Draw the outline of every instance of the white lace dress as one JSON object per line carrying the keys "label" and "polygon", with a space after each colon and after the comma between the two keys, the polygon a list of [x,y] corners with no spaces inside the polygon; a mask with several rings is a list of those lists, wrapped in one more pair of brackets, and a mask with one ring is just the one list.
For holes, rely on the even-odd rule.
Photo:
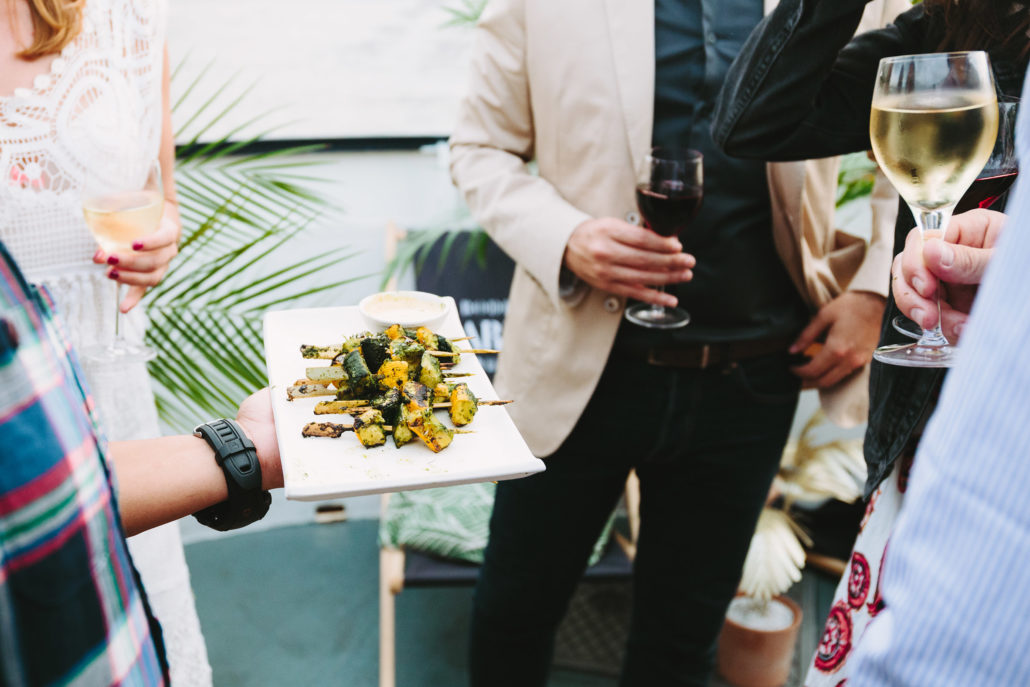
{"label": "white lace dress", "polygon": [[[165,15],[164,0],[86,0],[83,31],[30,87],[0,98],[0,237],[31,281],[45,284],[50,290],[77,348],[112,340],[115,305],[114,283],[90,260],[97,247],[84,223],[79,192],[87,173],[117,179],[130,150],[138,166],[158,156],[162,117],[161,86]],[[165,636],[173,684],[177,687],[210,686],[211,673],[196,611],[177,522],[129,539],[129,547]],[[154,401],[144,364],[118,365],[118,369],[83,363],[107,437],[114,440],[155,437],[159,432]],[[145,323],[142,308],[136,307],[122,322],[129,340],[141,340]]]}

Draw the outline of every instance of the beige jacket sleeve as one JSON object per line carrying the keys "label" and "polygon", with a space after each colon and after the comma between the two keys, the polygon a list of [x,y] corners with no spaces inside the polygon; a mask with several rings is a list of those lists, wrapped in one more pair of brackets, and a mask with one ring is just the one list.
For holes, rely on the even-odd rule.
{"label": "beige jacket sleeve", "polygon": [[459,110],[458,120],[450,141],[452,179],[461,191],[474,217],[500,246],[534,279],[556,304],[560,303],[559,278],[566,244],[574,229],[590,217],[563,198],[550,183],[531,173],[527,165],[534,155],[533,111],[525,59],[526,43],[523,3],[519,0],[490,0],[479,23],[471,63],[470,83]]}

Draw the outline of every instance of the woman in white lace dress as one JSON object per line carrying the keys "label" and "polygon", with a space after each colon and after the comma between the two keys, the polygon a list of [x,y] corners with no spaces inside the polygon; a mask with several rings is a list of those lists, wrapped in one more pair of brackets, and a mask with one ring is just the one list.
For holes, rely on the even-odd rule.
{"label": "woman in white lace dress", "polygon": [[[174,155],[169,113],[167,57],[164,44],[165,0],[0,0],[0,237],[31,280],[49,287],[78,349],[113,339],[116,282],[130,285],[121,306],[127,339],[141,341],[146,316],[136,306],[148,286],[159,283],[176,251],[179,229],[172,176]],[[164,633],[173,685],[187,687],[211,685],[211,672],[195,608],[177,522],[130,539],[130,549]],[[128,255],[107,255],[98,251],[83,219],[80,192],[86,177],[110,174],[115,160],[125,160],[128,148],[139,165],[160,157],[167,200],[160,230],[134,245]],[[84,362],[100,417],[111,440],[153,437],[159,434],[154,401],[144,363],[103,365]]]}

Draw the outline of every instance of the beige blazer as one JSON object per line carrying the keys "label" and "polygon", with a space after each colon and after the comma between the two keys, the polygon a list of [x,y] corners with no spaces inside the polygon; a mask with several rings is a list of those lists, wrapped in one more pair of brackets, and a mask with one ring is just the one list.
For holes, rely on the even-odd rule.
{"label": "beige blazer", "polygon": [[[469,85],[451,141],[451,173],[476,219],[517,263],[505,326],[504,345],[495,382],[501,396],[516,399],[509,411],[536,456],[553,454],[570,432],[594,391],[609,354],[626,300],[584,285],[568,294],[559,280],[565,246],[572,231],[591,216],[635,217],[635,165],[646,153],[652,137],[654,73],[654,0],[490,0],[478,27]],[[833,228],[838,159],[833,159],[768,165],[774,236],[781,257],[804,298],[815,309],[847,289],[887,294],[894,219],[890,212],[878,215],[869,242]],[[827,396],[828,411],[840,422],[863,421],[868,404],[864,377]],[[907,6],[907,0],[873,0],[866,14],[866,26],[879,26],[889,4]],[[526,165],[536,159],[537,175]]]}

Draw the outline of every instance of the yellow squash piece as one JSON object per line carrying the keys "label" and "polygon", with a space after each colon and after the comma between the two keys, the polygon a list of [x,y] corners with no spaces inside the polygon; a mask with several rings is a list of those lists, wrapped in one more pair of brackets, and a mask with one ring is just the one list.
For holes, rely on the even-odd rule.
{"label": "yellow squash piece", "polygon": [[450,398],[451,406],[449,412],[452,423],[456,426],[464,426],[471,423],[477,411],[478,407],[477,399],[466,384],[460,383],[455,385],[451,393]]}

